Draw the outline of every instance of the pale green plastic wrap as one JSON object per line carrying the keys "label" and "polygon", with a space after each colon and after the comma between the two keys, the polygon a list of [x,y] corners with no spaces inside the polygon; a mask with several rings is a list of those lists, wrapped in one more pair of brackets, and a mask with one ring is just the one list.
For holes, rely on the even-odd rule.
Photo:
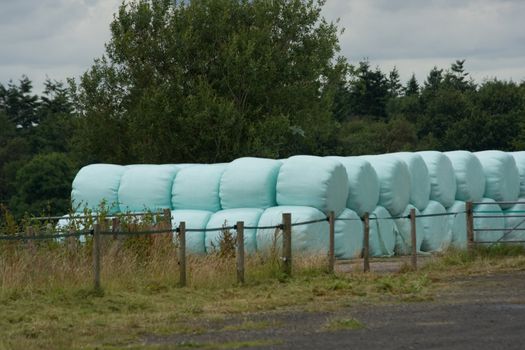
{"label": "pale green plastic wrap", "polygon": [[[525,217],[515,217],[518,216],[525,216],[525,204],[517,203],[507,209],[503,210],[505,217],[505,228],[507,229],[504,236],[503,241],[525,241]],[[518,201],[525,203],[525,198],[519,198]],[[514,230],[519,229],[521,230]]]}
{"label": "pale green plastic wrap", "polygon": [[174,178],[180,168],[178,166],[169,164],[159,165],[151,165],[142,164],[138,165],[129,165],[122,176],[118,193],[120,211],[124,212],[128,211],[135,212],[141,212],[145,210],[157,211],[162,209],[171,208],[171,194]]}
{"label": "pale green plastic wrap", "polygon": [[386,257],[394,255],[394,251],[396,242],[396,229],[394,220],[390,219],[391,215],[383,206],[377,206],[373,212],[370,214],[369,247],[370,257]]}
{"label": "pale green plastic wrap", "polygon": [[426,164],[429,172],[431,186],[430,199],[439,202],[445,207],[451,206],[455,202],[456,188],[456,178],[452,164],[449,158],[444,155],[443,153],[435,151],[426,151],[417,153],[422,156],[422,157]]}
{"label": "pale green plastic wrap", "polygon": [[369,161],[372,166],[375,170],[378,176],[380,185],[380,190],[379,205],[387,209],[393,215],[398,215],[405,209],[409,202],[410,194],[410,174],[407,165],[398,158],[387,155],[376,155],[372,156],[362,156],[361,158]]}
{"label": "pale green plastic wrap", "polygon": [[[225,226],[234,226],[239,221],[243,221],[245,227],[253,227],[258,225],[260,217],[264,210],[257,208],[239,208],[235,209],[227,209],[216,212],[210,218],[207,225],[207,229],[214,228],[219,228]],[[223,231],[208,231],[205,235],[205,240],[206,252],[210,253],[219,248],[219,243],[223,235]],[[244,231],[244,239],[245,251],[249,253],[255,252],[257,248],[256,243],[256,229],[250,229],[246,228]],[[233,237],[236,237],[236,231],[232,229],[230,231]]]}
{"label": "pale green plastic wrap", "polygon": [[[409,216],[411,209],[415,209],[416,216],[420,214],[420,211],[413,205],[410,203],[400,216],[402,216],[402,218],[395,219],[396,232],[396,236],[395,253],[398,255],[406,255],[411,254],[412,247],[411,232],[411,224]],[[421,246],[424,236],[424,229],[423,224],[420,219],[416,219],[416,249],[419,253],[421,250]]]}
{"label": "pale green plastic wrap", "polygon": [[473,153],[466,151],[453,151],[444,153],[449,159],[451,162],[455,173],[457,189],[456,192],[456,199],[462,201],[477,201],[482,198],[485,190],[485,178],[482,165],[478,159]]}
{"label": "pale green plastic wrap", "polygon": [[[416,218],[423,224],[424,236],[421,246],[421,250],[425,252],[438,252],[448,248],[450,245],[452,239],[450,230],[448,224],[448,216],[433,216],[431,217],[424,217]],[[446,213],[445,207],[437,201],[431,200],[426,208],[420,213],[423,215],[442,214]]]}
{"label": "pale green plastic wrap", "polygon": [[219,194],[219,188],[221,177],[226,166],[223,164],[212,164],[210,165],[197,165],[181,169],[177,174],[173,183],[172,192],[172,205],[173,209],[189,209],[211,211],[215,212],[221,209]]}
{"label": "pale green plastic wrap", "polygon": [[126,167],[118,165],[108,164],[91,164],[82,168],[76,175],[72,185],[71,199],[74,207],[78,207],[77,211],[81,212],[86,207],[94,211],[100,210],[99,206],[104,200],[111,214],[119,211],[119,201],[118,192],[121,179]]}
{"label": "pale green plastic wrap", "polygon": [[342,164],[335,160],[321,157],[311,156],[294,156],[286,160],[280,169],[277,181],[277,204],[280,206],[310,206],[318,209],[325,213],[333,210],[337,217],[345,208],[348,196],[348,179],[346,171]]}
{"label": "pale green plastic wrap", "polygon": [[512,155],[515,161],[518,171],[520,178],[520,197],[525,197],[525,151],[521,151],[517,152],[511,152],[508,154]]}
{"label": "pale green plastic wrap", "polygon": [[453,247],[463,249],[467,248],[467,237],[466,222],[467,224],[466,215],[466,203],[462,201],[455,201],[453,205],[447,209],[447,213],[459,213],[457,214],[448,216],[448,223],[452,241],[451,243]]}
{"label": "pale green plastic wrap", "polygon": [[[203,210],[188,210],[182,209],[180,210],[172,210],[172,224],[173,228],[179,227],[180,222],[185,222],[186,229],[205,229],[212,214],[212,212]],[[186,232],[186,248],[188,253],[197,254],[201,254],[205,253],[205,231]],[[174,240],[176,240],[176,235],[174,232]]]}
{"label": "pale green plastic wrap", "polygon": [[259,158],[251,158],[250,157],[237,159],[228,164],[225,169],[220,182],[220,196],[221,206],[223,209],[246,208],[267,208],[276,205],[276,184],[277,178],[282,162],[278,160]]}
{"label": "pale green plastic wrap", "polygon": [[369,162],[358,157],[325,157],[339,161],[344,167],[345,167],[348,179],[349,192],[347,198],[346,207],[354,211],[360,216],[367,212],[372,212],[378,204],[380,187],[378,177],[374,169]]}
{"label": "pale green plastic wrap", "polygon": [[[319,253],[326,254],[328,250],[329,238],[329,226],[327,221],[323,220],[322,222],[311,223],[292,227],[292,247],[293,251],[310,253],[314,254]],[[326,215],[317,209],[312,207],[300,206],[278,206],[276,207],[267,208],[261,216],[259,222],[259,227],[280,225],[282,222],[282,213],[291,213],[292,224],[295,223],[325,219]],[[275,249],[279,252],[282,246],[282,232],[273,228],[258,229],[256,234],[258,251],[264,253],[268,253]]]}
{"label": "pale green plastic wrap", "polygon": [[474,238],[476,242],[481,242],[485,241],[494,242],[499,240],[504,235],[505,221],[502,209],[493,199],[488,198],[484,198],[480,201],[485,204],[479,204],[474,206],[474,216],[497,216],[499,217],[481,218],[474,218],[474,229],[490,229],[490,231],[474,231]]}
{"label": "pale green plastic wrap", "polygon": [[423,210],[428,204],[430,197],[430,189],[431,191],[430,179],[428,169],[422,157],[416,153],[403,152],[389,154],[402,160],[407,165],[410,175],[410,196],[409,203],[411,204],[419,210]]}
{"label": "pale green plastic wrap", "polygon": [[335,256],[339,259],[349,259],[361,257],[363,246],[363,239],[364,235],[363,228],[363,224],[357,213],[349,209],[345,209],[338,217],[335,223]]}
{"label": "pale green plastic wrap", "polygon": [[[500,151],[484,151],[474,153],[482,165],[486,180],[484,195],[484,197],[493,199],[496,201],[516,201],[519,196],[520,188],[520,179],[518,169],[514,157],[507,153]],[[507,208],[513,205],[508,203],[507,205],[501,205],[502,208]]]}

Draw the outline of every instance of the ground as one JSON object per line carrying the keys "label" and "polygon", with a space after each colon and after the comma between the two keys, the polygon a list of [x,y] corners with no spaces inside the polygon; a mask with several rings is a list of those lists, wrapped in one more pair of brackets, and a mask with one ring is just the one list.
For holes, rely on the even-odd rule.
{"label": "ground", "polygon": [[94,291],[90,285],[89,271],[75,283],[64,286],[62,278],[53,284],[35,283],[26,289],[8,281],[9,274],[2,276],[4,283],[0,291],[0,349],[186,349],[190,348],[217,349],[257,348],[264,349],[318,349],[323,348],[412,349],[521,349],[525,320],[525,250],[499,249],[472,252],[453,252],[440,256],[419,259],[419,271],[410,271],[407,258],[395,258],[372,261],[370,273],[362,273],[362,261],[338,262],[335,275],[326,273],[326,267],[294,269],[294,278],[284,278],[278,274],[256,274],[255,265],[251,265],[245,286],[234,284],[234,272],[228,275],[206,265],[207,283],[183,288],[179,287],[172,273],[152,276],[152,270],[116,281],[117,275],[103,274],[104,291]]}
{"label": "ground", "polygon": [[339,310],[316,312],[292,311],[248,314],[199,325],[197,334],[178,334],[162,336],[145,336],[141,345],[148,347],[156,345],[162,348],[169,345],[184,348],[245,348],[256,347],[260,349],[320,349],[324,348],[389,349],[522,349],[525,338],[525,271],[510,272],[459,278],[444,283],[431,301],[355,305]]}

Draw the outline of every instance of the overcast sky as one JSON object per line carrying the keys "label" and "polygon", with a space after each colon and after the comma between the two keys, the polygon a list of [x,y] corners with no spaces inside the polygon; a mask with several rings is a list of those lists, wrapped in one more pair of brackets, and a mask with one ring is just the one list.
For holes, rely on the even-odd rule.
{"label": "overcast sky", "polygon": [[[353,63],[367,57],[373,66],[378,65],[385,71],[397,66],[403,80],[407,80],[413,72],[422,82],[433,65],[446,69],[456,59],[466,59],[466,68],[477,81],[494,77],[519,81],[525,80],[525,0],[327,0],[323,14],[330,20],[340,19],[340,26],[346,28],[340,39],[342,54]],[[23,73],[33,80],[37,91],[42,90],[42,83],[46,77],[59,80],[82,74],[104,51],[104,44],[109,38],[109,24],[121,0],[0,0],[0,82],[4,84],[10,79],[17,80]]]}

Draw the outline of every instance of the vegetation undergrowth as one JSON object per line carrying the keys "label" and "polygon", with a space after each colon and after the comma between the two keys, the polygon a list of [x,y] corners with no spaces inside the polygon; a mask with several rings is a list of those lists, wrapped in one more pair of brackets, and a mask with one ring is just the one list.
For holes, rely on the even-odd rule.
{"label": "vegetation undergrowth", "polygon": [[[93,292],[92,279],[91,251],[88,243],[75,245],[44,243],[30,249],[24,242],[11,247],[8,254],[4,243],[0,260],[0,349],[32,349],[121,348],[140,343],[143,338],[152,335],[188,334],[207,332],[202,321],[219,323],[231,315],[266,311],[303,310],[308,311],[335,310],[361,303],[393,302],[431,300],[437,285],[434,281],[443,281],[446,277],[525,268],[524,248],[500,246],[476,249],[473,253],[452,250],[434,258],[418,271],[410,271],[388,274],[341,273],[327,274],[325,256],[294,256],[293,277],[287,278],[281,274],[278,257],[271,254],[249,255],[246,260],[246,283],[242,286],[235,282],[235,258],[227,254],[214,254],[203,256],[190,256],[188,260],[188,287],[181,288],[178,283],[177,247],[168,236],[148,241],[143,238],[132,238],[128,243],[111,239],[104,243],[102,265],[102,292]],[[352,322],[335,323],[332,328],[353,328]],[[145,250],[147,254],[137,254],[136,248],[155,247]],[[225,324],[217,328],[223,331],[236,328]]]}

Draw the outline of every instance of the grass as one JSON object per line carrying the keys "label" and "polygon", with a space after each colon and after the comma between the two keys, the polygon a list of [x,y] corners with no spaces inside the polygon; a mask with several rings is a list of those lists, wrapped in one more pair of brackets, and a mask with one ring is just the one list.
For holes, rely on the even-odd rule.
{"label": "grass", "polygon": [[[103,262],[102,279],[103,292],[94,292],[91,285],[92,272],[88,241],[87,248],[77,247],[72,252],[61,245],[40,246],[31,251],[22,246],[0,254],[0,349],[103,349],[140,348],[144,337],[180,334],[205,334],[211,327],[221,332],[247,331],[279,326],[264,322],[246,321],[235,326],[225,321],[233,315],[243,315],[263,311],[304,310],[308,311],[335,310],[361,303],[375,303],[432,300],[435,290],[452,277],[476,274],[525,269],[525,253],[522,248],[495,247],[478,249],[474,252],[452,251],[435,258],[418,271],[384,275],[356,273],[331,275],[325,272],[326,258],[313,256],[294,256],[294,276],[286,279],[280,272],[278,259],[274,256],[255,255],[246,260],[246,285],[238,285],[235,281],[235,260],[214,255],[189,258],[188,288],[178,287],[178,268],[176,250],[172,245],[155,242],[134,242],[146,245],[145,255],[137,254],[135,248],[106,246]],[[250,345],[240,342],[180,344],[178,348],[236,348]],[[331,320],[326,326],[326,330],[351,329],[360,325],[353,319]],[[251,345],[269,345],[255,342]],[[151,346],[152,350],[163,346]]]}
{"label": "grass", "polygon": [[365,328],[365,325],[359,321],[355,319],[351,318],[347,318],[343,319],[337,319],[331,320],[325,325],[324,330],[328,331],[351,330],[356,330],[360,329]]}

